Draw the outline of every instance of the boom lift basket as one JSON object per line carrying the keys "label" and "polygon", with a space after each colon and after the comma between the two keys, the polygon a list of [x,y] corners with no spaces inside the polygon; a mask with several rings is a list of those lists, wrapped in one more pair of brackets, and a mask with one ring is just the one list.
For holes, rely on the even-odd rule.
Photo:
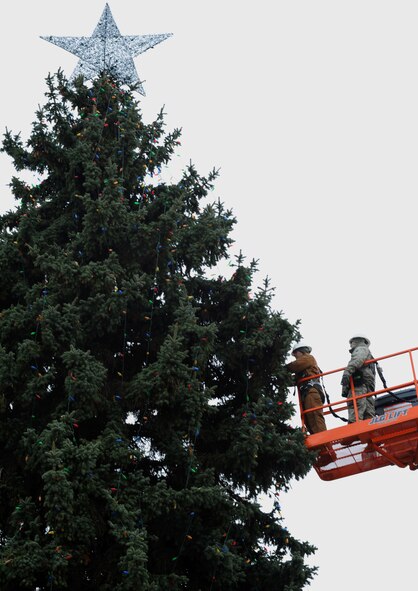
{"label": "boom lift basket", "polygon": [[[350,392],[348,397],[308,410],[303,410],[299,390],[299,402],[303,429],[306,433],[305,417],[308,413],[322,408],[325,416],[340,412],[348,409],[348,402],[352,402],[356,421],[342,426],[306,436],[305,443],[308,449],[318,452],[314,467],[321,479],[328,481],[391,465],[403,468],[407,466],[412,470],[418,469],[418,385],[413,356],[414,351],[418,351],[418,347],[375,359],[365,363],[373,363],[406,355],[411,371],[411,380],[406,382],[364,394],[356,397],[352,380],[350,378]],[[376,416],[371,419],[358,420],[357,399],[375,396]],[[338,369],[306,378],[300,382],[343,372],[345,368]]]}

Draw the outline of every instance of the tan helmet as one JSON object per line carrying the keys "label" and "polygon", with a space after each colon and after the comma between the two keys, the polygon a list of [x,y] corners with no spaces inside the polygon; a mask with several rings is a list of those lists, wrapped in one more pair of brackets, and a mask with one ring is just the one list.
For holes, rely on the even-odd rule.
{"label": "tan helmet", "polygon": [[370,341],[368,337],[361,333],[354,333],[354,335],[350,338],[349,342],[351,343],[354,339],[359,339],[357,338],[363,339],[366,343],[367,347],[368,346],[370,345]]}
{"label": "tan helmet", "polygon": [[305,341],[302,340],[300,341],[294,345],[292,352],[293,353],[298,350],[303,349],[307,349],[308,353],[311,353],[312,349]]}

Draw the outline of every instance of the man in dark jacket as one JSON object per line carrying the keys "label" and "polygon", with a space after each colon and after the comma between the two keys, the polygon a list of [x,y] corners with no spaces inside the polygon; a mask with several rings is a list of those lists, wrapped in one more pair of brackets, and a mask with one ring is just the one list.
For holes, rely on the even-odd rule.
{"label": "man in dark jacket", "polygon": [[[375,363],[364,365],[367,360],[374,359],[369,349],[370,341],[366,336],[357,333],[349,340],[350,348],[351,358],[347,366],[344,371],[341,382],[343,397],[351,397],[350,384],[350,376],[352,377],[355,394],[360,395],[375,391],[375,374],[376,370]],[[357,400],[358,418],[361,420],[375,417],[375,400],[373,396]],[[349,423],[355,422],[356,419],[352,402],[348,402],[348,415]]]}
{"label": "man in dark jacket", "polygon": [[[324,404],[322,389],[318,378],[299,383],[304,378],[320,374],[321,372],[314,357],[311,354],[312,348],[302,341],[295,345],[292,353],[296,360],[286,365],[289,371],[295,374],[295,380],[298,385],[302,401],[302,406],[304,410],[320,407]],[[304,415],[307,430],[312,434],[327,430],[323,413],[323,408],[319,409],[308,413]]]}

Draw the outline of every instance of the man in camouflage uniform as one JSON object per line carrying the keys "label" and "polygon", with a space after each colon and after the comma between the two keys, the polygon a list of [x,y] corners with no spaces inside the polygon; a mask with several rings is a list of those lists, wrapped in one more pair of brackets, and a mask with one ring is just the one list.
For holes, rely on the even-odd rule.
{"label": "man in camouflage uniform", "polygon": [[[366,336],[357,333],[349,340],[350,348],[351,358],[347,366],[344,371],[341,382],[343,397],[351,397],[350,380],[350,375],[353,380],[354,390],[356,395],[361,395],[366,393],[375,391],[375,376],[376,370],[375,363],[364,365],[367,360],[374,359],[369,349],[370,341]],[[361,420],[375,417],[375,400],[373,396],[357,400],[358,418]],[[353,423],[356,419],[352,402],[348,402],[348,417],[349,423]]]}
{"label": "man in camouflage uniform", "polygon": [[[286,365],[287,369],[291,372],[295,374],[295,382],[298,384],[302,402],[302,406],[305,411],[311,408],[321,407],[325,401],[319,378],[299,383],[301,379],[320,374],[321,372],[314,357],[311,354],[312,348],[302,341],[296,344],[292,352],[296,360]],[[307,429],[312,434],[327,430],[322,408],[303,415]]]}

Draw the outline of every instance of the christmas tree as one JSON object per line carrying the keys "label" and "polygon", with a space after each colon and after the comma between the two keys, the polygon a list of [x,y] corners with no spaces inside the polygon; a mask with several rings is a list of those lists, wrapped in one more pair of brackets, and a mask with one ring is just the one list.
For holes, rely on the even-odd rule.
{"label": "christmas tree", "polygon": [[[229,252],[235,219],[223,203],[209,199],[217,172],[202,177],[191,164],[176,183],[163,182],[160,173],[179,145],[180,131],[165,132],[163,112],[151,123],[144,123],[133,86],[128,87],[107,71],[88,82],[81,76],[70,82],[60,73],[48,77],[45,105],[38,110],[28,142],[7,130],[2,147],[19,171],[28,171],[40,178],[34,185],[14,176],[10,185],[18,206],[0,218],[0,269],[3,284],[0,296],[0,586],[3,591],[72,589],[85,591],[174,590],[302,590],[315,571],[304,562],[314,548],[294,538],[286,529],[280,510],[279,492],[288,489],[290,479],[303,477],[312,465],[300,431],[288,425],[295,408],[287,398],[289,379],[284,362],[299,330],[271,307],[272,295],[268,280],[251,296],[257,263],[246,264],[243,255],[232,261]],[[259,501],[263,493],[275,500],[267,511]],[[212,270],[221,264],[226,270],[216,277]]]}

